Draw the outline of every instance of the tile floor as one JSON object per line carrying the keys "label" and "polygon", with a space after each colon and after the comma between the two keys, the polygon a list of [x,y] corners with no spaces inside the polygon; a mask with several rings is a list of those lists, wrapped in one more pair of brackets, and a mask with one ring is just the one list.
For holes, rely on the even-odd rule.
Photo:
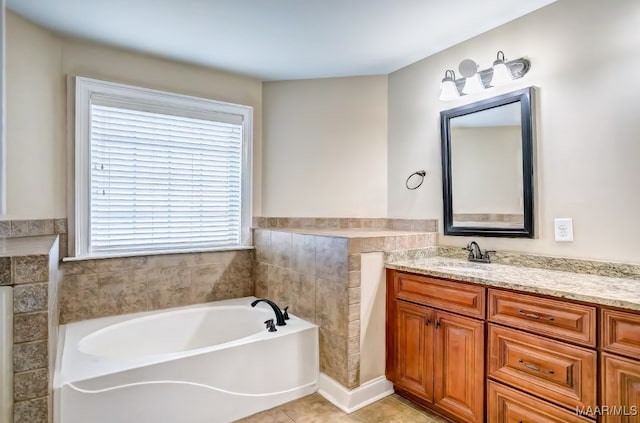
{"label": "tile floor", "polygon": [[236,423],[446,423],[447,421],[421,409],[399,396],[394,394],[367,406],[351,414],[346,414],[322,397],[317,393],[308,396],[238,421]]}

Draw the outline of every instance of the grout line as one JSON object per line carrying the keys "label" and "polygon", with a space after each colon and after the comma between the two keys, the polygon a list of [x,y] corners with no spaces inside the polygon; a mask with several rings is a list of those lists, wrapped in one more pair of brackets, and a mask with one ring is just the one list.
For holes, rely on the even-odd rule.
{"label": "grout line", "polygon": [[281,411],[291,422],[296,423],[298,423],[285,411]]}

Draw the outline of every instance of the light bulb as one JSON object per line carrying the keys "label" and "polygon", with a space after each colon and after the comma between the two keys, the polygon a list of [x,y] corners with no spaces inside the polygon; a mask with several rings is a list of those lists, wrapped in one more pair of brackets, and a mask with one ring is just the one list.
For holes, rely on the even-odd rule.
{"label": "light bulb", "polygon": [[504,53],[500,50],[497,55],[497,60],[493,64],[493,75],[491,81],[491,85],[496,86],[504,85],[512,81],[513,77],[511,72],[508,68],[505,63]]}
{"label": "light bulb", "polygon": [[457,88],[455,81],[455,74],[450,70],[445,71],[445,78],[443,78],[441,86],[441,90],[439,98],[441,101],[445,101],[457,99],[460,95]]}
{"label": "light bulb", "polygon": [[483,91],[485,88],[478,73],[477,73],[472,76],[466,78],[464,87],[462,93],[465,94],[474,94]]}

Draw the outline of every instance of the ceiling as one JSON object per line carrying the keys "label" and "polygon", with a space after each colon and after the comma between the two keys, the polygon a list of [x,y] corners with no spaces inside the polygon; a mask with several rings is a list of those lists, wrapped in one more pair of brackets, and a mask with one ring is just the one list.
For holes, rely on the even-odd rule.
{"label": "ceiling", "polygon": [[54,31],[119,47],[256,77],[265,80],[281,80],[379,74],[387,74],[551,3],[556,0],[261,0],[7,0],[8,8],[33,21]]}

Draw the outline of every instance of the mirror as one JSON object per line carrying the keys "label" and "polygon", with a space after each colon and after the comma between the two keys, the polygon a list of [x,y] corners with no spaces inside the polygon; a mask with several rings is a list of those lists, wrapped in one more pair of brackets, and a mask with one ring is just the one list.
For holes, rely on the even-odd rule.
{"label": "mirror", "polygon": [[523,237],[534,237],[533,206],[533,153],[532,104],[533,88],[527,88],[441,112],[444,218],[444,235]]}

